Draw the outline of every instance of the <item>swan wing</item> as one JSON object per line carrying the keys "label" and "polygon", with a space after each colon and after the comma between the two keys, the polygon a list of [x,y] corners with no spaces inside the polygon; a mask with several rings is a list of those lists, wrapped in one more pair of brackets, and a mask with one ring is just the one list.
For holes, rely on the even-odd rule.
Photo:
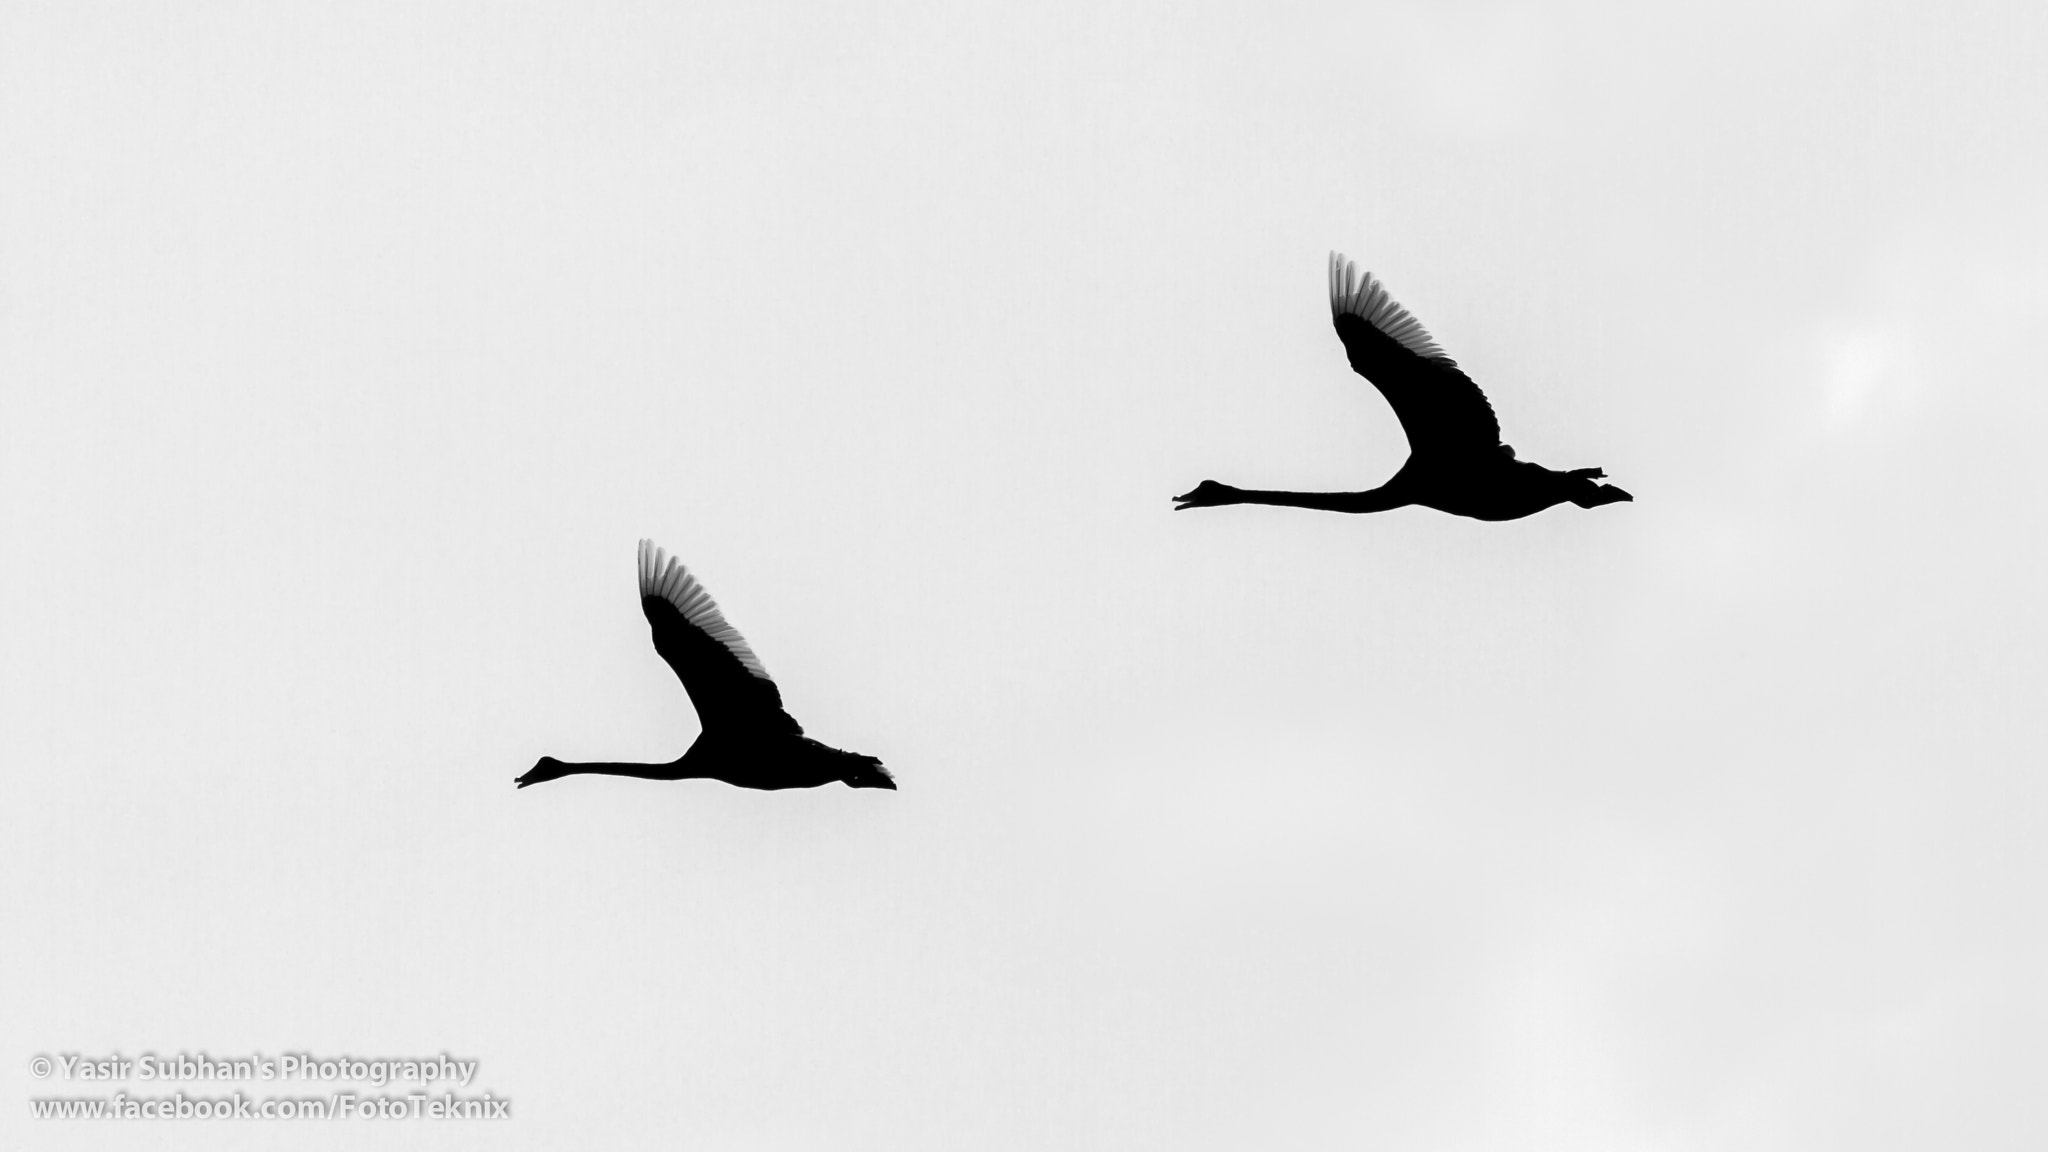
{"label": "swan wing", "polygon": [[685,686],[705,731],[737,727],[762,728],[793,735],[802,733],[799,724],[783,710],[780,694],[761,662],[734,626],[727,622],[708,592],[685,566],[646,539],[639,542],[639,587],[643,611],[650,624],[654,646]]}
{"label": "swan wing", "polygon": [[1414,454],[1432,456],[1498,453],[1500,441],[1499,421],[1483,393],[1430,336],[1419,321],[1393,299],[1381,282],[1369,271],[1361,272],[1340,254],[1332,252],[1329,265],[1330,297],[1334,323],[1353,369],[1374,384],[1390,404],[1403,427]]}

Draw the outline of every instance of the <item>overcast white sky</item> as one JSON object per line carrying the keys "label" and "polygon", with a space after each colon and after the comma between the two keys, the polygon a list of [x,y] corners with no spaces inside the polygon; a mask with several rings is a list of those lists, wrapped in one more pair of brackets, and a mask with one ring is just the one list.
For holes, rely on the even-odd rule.
{"label": "overcast white sky", "polygon": [[[2048,8],[2035,4],[1486,5],[32,4],[0,2],[0,720],[4,754],[0,1144],[52,1148],[296,1148],[1765,1150],[2036,1149],[2048,1142],[2048,966],[2042,331],[2048,330]],[[1373,268],[1487,390],[1524,458],[1607,469],[1637,503],[1490,525],[1415,509],[1359,518],[1258,507],[1172,514],[1168,497],[1207,477],[1258,487],[1364,489],[1390,475],[1406,448],[1384,401],[1348,370],[1323,300],[1329,248]],[[30,1122],[32,1055],[201,1051],[470,1057],[515,1118],[495,1125]],[[752,643],[813,736],[885,758],[903,790],[782,793],[586,777],[515,792],[536,757],[669,759],[697,729],[635,606],[633,553],[645,535],[689,561]]]}

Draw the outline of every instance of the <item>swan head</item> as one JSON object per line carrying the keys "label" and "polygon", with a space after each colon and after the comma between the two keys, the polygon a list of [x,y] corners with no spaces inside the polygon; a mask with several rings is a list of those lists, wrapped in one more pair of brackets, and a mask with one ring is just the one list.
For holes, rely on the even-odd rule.
{"label": "swan head", "polygon": [[567,774],[564,763],[550,756],[542,756],[533,768],[515,779],[516,786],[520,788],[557,779]]}
{"label": "swan head", "polygon": [[1175,511],[1189,508],[1210,507],[1242,503],[1242,492],[1237,488],[1211,480],[1205,480],[1194,489],[1172,499],[1176,501]]}

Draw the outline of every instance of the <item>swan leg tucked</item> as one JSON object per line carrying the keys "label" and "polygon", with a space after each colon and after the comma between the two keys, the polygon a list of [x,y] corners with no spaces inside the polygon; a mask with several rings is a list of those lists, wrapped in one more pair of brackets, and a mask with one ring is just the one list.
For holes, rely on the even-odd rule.
{"label": "swan leg tucked", "polygon": [[1571,497],[1571,502],[1582,508],[1592,508],[1619,502],[1633,502],[1633,496],[1628,492],[1613,485],[1597,484],[1587,481],[1587,490],[1576,493]]}

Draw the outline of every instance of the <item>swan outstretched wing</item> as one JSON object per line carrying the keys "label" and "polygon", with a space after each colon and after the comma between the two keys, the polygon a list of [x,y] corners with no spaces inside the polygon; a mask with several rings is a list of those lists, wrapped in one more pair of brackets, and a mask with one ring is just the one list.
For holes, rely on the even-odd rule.
{"label": "swan outstretched wing", "polygon": [[1386,398],[1404,428],[1413,453],[1430,456],[1499,452],[1500,430],[1496,416],[1482,392],[1430,336],[1418,320],[1394,300],[1377,278],[1333,251],[1329,265],[1330,297],[1334,323],[1353,369],[1373,383]]}
{"label": "swan outstretched wing", "polygon": [[779,692],[761,662],[735,627],[728,623],[708,593],[683,564],[646,539],[638,544],[639,590],[657,651],[682,681],[705,729],[764,726],[776,731],[800,735],[801,727],[783,709]]}

